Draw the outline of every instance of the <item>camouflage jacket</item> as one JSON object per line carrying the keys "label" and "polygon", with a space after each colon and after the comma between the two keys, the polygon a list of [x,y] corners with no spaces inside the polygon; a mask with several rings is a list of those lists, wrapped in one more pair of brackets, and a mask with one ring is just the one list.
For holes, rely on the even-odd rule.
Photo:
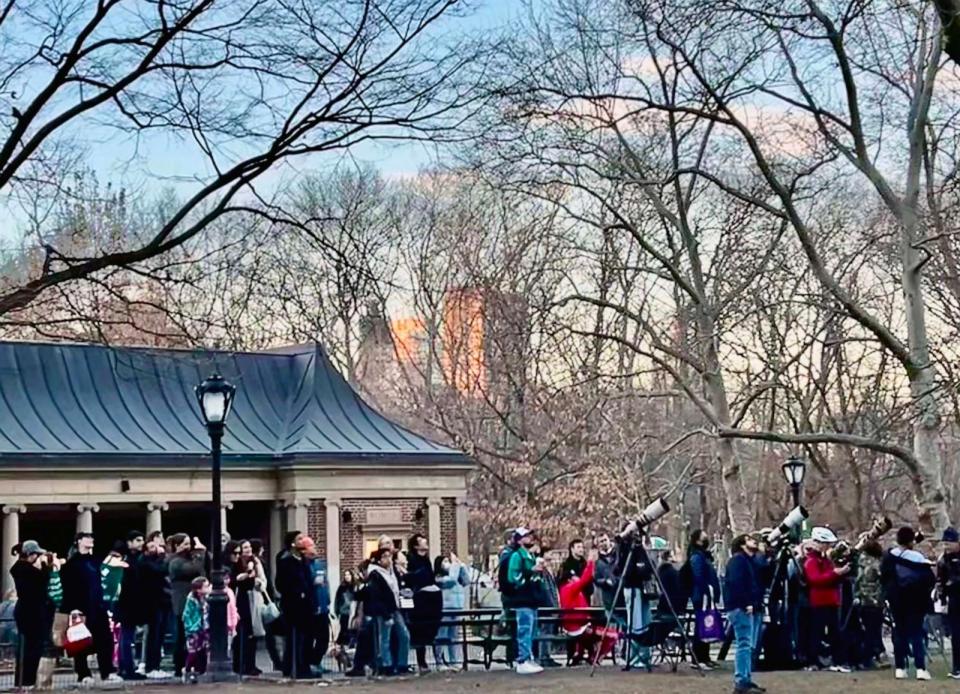
{"label": "camouflage jacket", "polygon": [[883,605],[882,586],[880,575],[880,559],[861,553],[859,557],[859,569],[855,581],[855,596],[862,606],[875,607]]}

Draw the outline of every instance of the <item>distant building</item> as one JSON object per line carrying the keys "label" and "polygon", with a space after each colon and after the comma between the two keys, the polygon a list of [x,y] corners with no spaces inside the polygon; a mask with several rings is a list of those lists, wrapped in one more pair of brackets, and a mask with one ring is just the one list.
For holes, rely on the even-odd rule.
{"label": "distant building", "polygon": [[364,382],[393,382],[400,376],[406,387],[422,388],[427,384],[444,385],[465,396],[502,399],[511,395],[518,387],[512,381],[522,377],[526,364],[530,335],[528,305],[521,296],[484,288],[459,288],[445,293],[436,339],[432,340],[426,323],[419,317],[406,317],[390,320],[377,308],[371,308],[361,324],[360,380]]}
{"label": "distant building", "polygon": [[428,535],[433,553],[452,550],[467,555],[466,484],[472,463],[463,453],[425,438],[383,416],[360,397],[334,368],[322,347],[314,344],[253,353],[112,347],[72,343],[0,342],[0,499],[4,585],[9,584],[10,547],[28,538],[64,555],[76,530],[94,530],[101,553],[130,529],[187,532],[209,542],[211,488],[209,442],[192,388],[216,370],[238,387],[224,440],[223,515],[226,530],[235,538],[262,538],[273,557],[287,529],[307,531],[314,537],[332,575],[357,566],[383,532],[401,540],[416,531]]}

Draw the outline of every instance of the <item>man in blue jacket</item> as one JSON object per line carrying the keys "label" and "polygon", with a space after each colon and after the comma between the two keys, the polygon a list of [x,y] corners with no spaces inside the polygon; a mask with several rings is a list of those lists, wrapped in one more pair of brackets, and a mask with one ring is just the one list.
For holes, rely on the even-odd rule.
{"label": "man in blue jacket", "polygon": [[310,663],[316,667],[315,672],[324,674],[328,671],[323,666],[323,659],[329,647],[330,633],[330,620],[329,616],[330,594],[326,559],[314,558],[310,563],[311,576],[314,588],[316,603],[316,612],[313,623],[312,642],[310,649]]}
{"label": "man in blue jacket", "polygon": [[762,618],[764,590],[760,575],[761,567],[757,556],[758,546],[756,539],[750,535],[740,535],[734,539],[732,546],[732,556],[727,564],[724,579],[724,597],[728,620],[733,628],[736,646],[734,685],[734,693],[766,691],[752,681],[752,664]]}

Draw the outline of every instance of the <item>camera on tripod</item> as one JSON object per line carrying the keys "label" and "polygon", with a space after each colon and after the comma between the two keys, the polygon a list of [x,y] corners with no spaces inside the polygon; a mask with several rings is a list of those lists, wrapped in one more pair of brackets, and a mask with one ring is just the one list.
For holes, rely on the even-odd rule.
{"label": "camera on tripod", "polygon": [[772,546],[775,546],[783,540],[787,539],[791,532],[802,525],[803,521],[809,517],[808,511],[802,506],[798,506],[789,512],[780,525],[773,529],[766,538],[767,543]]}
{"label": "camera on tripod", "polygon": [[661,495],[648,505],[641,513],[635,522],[638,530],[645,528],[661,518],[669,512],[670,508],[666,500]]}

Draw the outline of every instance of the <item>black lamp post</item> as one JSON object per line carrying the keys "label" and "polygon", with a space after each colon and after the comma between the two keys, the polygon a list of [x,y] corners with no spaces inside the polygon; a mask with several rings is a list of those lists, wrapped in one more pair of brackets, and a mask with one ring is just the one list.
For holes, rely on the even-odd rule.
{"label": "black lamp post", "polygon": [[793,506],[796,507],[800,505],[800,493],[805,474],[806,464],[804,460],[796,456],[791,456],[782,466],[782,470],[786,479],[791,489],[793,501]]}
{"label": "black lamp post", "polygon": [[209,546],[212,553],[212,592],[208,600],[210,633],[210,659],[208,670],[211,679],[215,681],[233,678],[232,665],[227,646],[227,595],[225,591],[223,562],[221,512],[221,443],[225,428],[225,422],[232,404],[235,387],[215,373],[195,388],[202,416],[211,440],[212,470],[211,540]]}

